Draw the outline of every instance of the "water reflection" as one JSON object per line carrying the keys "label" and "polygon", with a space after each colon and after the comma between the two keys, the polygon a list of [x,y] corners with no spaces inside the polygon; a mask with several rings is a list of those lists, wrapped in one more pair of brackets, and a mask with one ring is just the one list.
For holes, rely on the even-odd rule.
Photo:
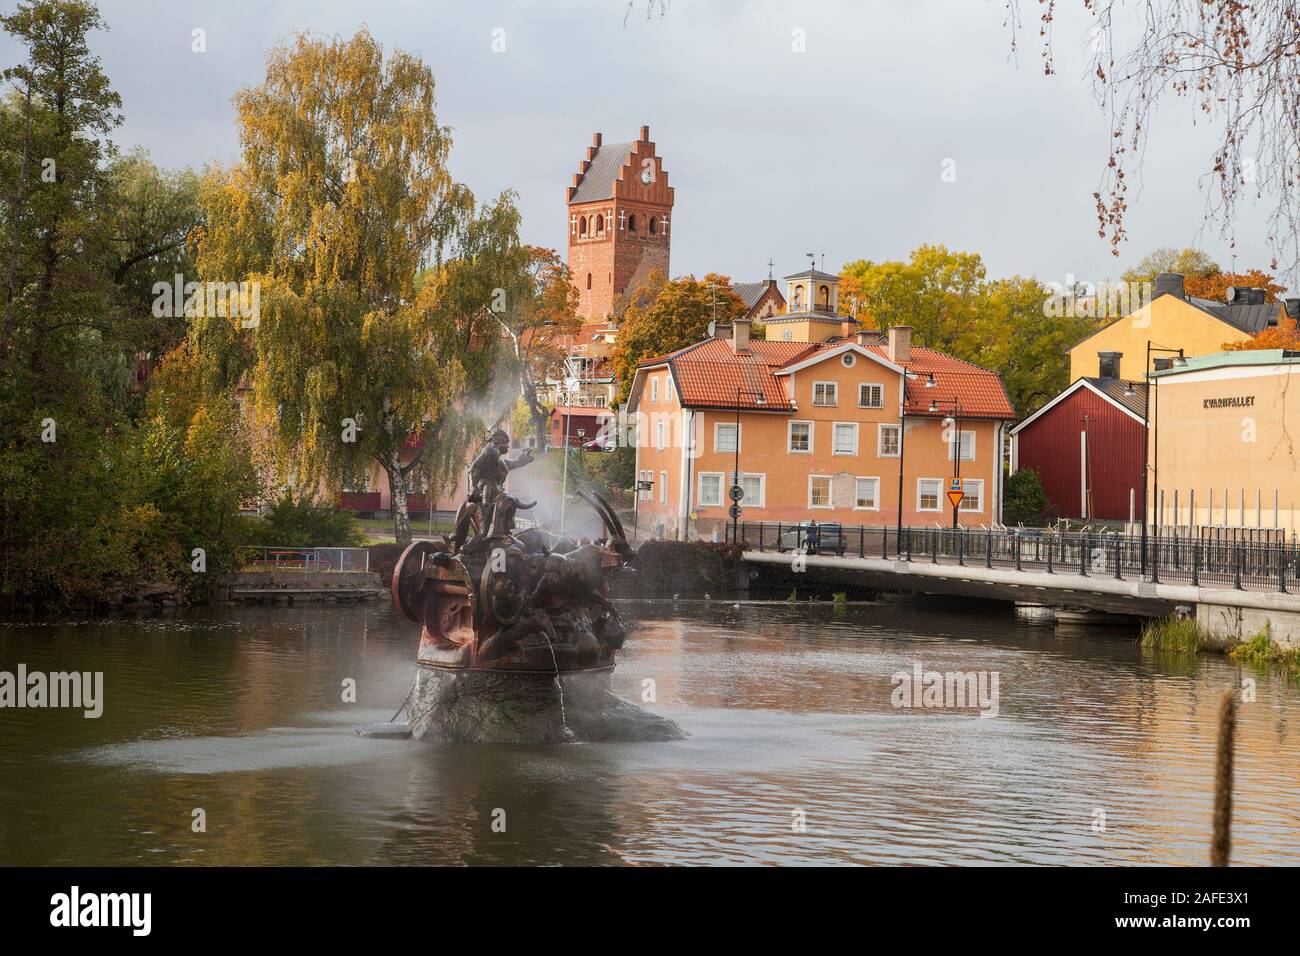
{"label": "water reflection", "polygon": [[[0,669],[103,670],[107,703],[100,721],[60,711],[0,711],[0,863],[432,864],[443,863],[1202,863],[1206,858],[1215,713],[1219,693],[1244,673],[1223,657],[1180,658],[1144,652],[1128,632],[1055,629],[1047,622],[931,601],[832,608],[828,605],[628,605],[638,624],[613,677],[615,692],[675,719],[693,735],[684,742],[550,747],[439,745],[356,738],[354,726],[388,719],[410,685],[415,633],[385,607],[218,610],[161,620],[0,626]],[[1234,861],[1300,864],[1300,751],[1286,726],[1300,699],[1300,688],[1277,676],[1246,670],[1258,683],[1258,701],[1241,708]],[[918,662],[932,670],[1000,673],[1000,717],[891,708],[891,675]],[[341,685],[356,680],[359,703],[342,703]],[[206,811],[207,833],[191,832],[192,810]],[[1106,832],[1092,829],[1098,809],[1105,812]]]}

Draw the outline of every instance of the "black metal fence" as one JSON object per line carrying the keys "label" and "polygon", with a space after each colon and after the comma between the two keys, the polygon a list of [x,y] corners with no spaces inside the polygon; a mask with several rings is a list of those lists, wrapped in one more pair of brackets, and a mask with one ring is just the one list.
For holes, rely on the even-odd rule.
{"label": "black metal fence", "polygon": [[1144,550],[1141,536],[1100,532],[1061,532],[1043,529],[903,528],[864,526],[820,525],[741,522],[738,529],[743,546],[761,551],[835,555],[1079,575],[1243,589],[1300,592],[1300,546],[1278,534],[1257,536],[1195,533],[1147,538]]}

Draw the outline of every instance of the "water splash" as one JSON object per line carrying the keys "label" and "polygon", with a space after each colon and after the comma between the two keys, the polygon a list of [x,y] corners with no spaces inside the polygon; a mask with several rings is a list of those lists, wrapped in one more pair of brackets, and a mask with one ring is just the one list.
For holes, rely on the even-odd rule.
{"label": "water splash", "polygon": [[546,641],[552,657],[555,670],[554,682],[559,694],[559,700],[561,713],[562,735],[565,739],[572,739],[574,735],[567,723],[564,696],[564,690],[553,645],[548,635],[543,630],[543,635]]}

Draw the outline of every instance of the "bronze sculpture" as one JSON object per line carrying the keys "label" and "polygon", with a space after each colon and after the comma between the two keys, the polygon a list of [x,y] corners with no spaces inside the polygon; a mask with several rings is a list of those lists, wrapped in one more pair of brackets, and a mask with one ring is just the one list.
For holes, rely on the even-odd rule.
{"label": "bronze sculpture", "polygon": [[609,694],[608,677],[627,631],[609,596],[613,576],[636,569],[637,557],[612,506],[597,493],[577,492],[600,516],[606,536],[585,543],[534,527],[515,533],[516,511],[534,507],[505,493],[508,472],[533,460],[529,453],[507,460],[508,438],[498,430],[471,466],[471,492],[458,511],[453,533],[445,540],[414,541],[396,562],[391,590],[399,613],[422,626],[416,683],[409,698],[411,734],[446,741],[558,742],[572,740],[678,739],[684,735],[677,726]]}

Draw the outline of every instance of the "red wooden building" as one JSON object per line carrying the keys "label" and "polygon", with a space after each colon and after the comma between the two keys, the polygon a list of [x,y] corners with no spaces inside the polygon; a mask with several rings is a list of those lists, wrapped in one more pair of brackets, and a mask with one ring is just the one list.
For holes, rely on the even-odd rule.
{"label": "red wooden building", "polygon": [[1045,406],[1012,429],[1012,472],[1027,467],[1038,473],[1051,506],[1060,517],[1126,521],[1141,512],[1142,460],[1144,437],[1145,385],[1114,378],[1084,377],[1077,380]]}

